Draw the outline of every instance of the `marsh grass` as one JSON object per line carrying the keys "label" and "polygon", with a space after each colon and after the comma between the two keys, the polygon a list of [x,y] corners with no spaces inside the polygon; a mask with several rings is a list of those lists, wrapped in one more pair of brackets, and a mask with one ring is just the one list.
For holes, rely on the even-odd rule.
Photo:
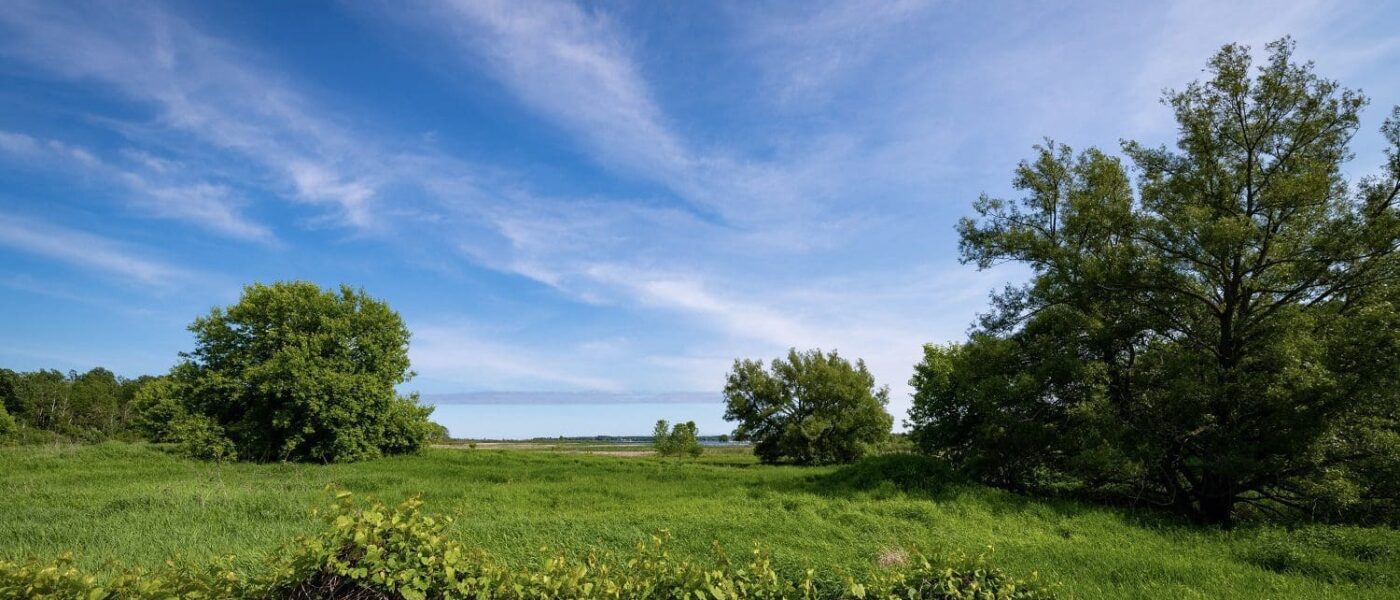
{"label": "marsh grass", "polygon": [[50,446],[0,449],[0,557],[15,559],[75,550],[79,563],[94,568],[109,560],[154,567],[170,556],[193,560],[234,553],[249,562],[320,525],[309,509],[325,504],[327,484],[392,502],[417,494],[431,511],[457,515],[452,534],[465,545],[517,563],[539,560],[540,550],[598,547],[623,551],[660,529],[674,534],[673,552],[708,557],[714,543],[738,553],[758,542],[771,551],[777,568],[834,567],[855,572],[877,568],[895,552],[978,555],[991,549],[993,563],[1016,575],[1037,572],[1072,598],[1395,598],[1400,570],[1400,533],[1383,529],[1315,526],[1294,530],[1262,525],[1223,531],[1196,528],[1159,515],[1098,507],[1066,500],[1036,500],[954,481],[933,464],[914,457],[882,457],[849,467],[807,468],[757,465],[751,457],[730,452],[685,460],[512,450],[433,449],[425,454],[343,465],[211,464],[180,459],[152,446],[111,443],[92,446]]}

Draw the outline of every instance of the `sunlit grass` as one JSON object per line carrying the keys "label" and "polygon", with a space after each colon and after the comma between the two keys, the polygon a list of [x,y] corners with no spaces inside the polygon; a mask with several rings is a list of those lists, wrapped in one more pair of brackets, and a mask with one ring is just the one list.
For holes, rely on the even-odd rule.
{"label": "sunlit grass", "polygon": [[539,547],[571,549],[598,546],[623,550],[660,528],[675,535],[674,551],[708,557],[716,540],[727,552],[744,553],[757,541],[772,551],[780,568],[833,567],[855,570],[875,568],[877,558],[911,550],[937,554],[993,552],[993,562],[1019,576],[1037,572],[1061,585],[1067,596],[1083,598],[1344,598],[1392,598],[1400,571],[1400,534],[1391,530],[1325,527],[1290,533],[1273,527],[1245,527],[1232,532],[1199,529],[1159,516],[1095,507],[1073,502],[1033,500],[977,486],[943,485],[940,480],[918,478],[918,465],[898,456],[843,469],[760,466],[747,456],[720,453],[699,461],[530,451],[437,449],[426,454],[345,465],[215,465],[178,459],[150,446],[113,444],[85,447],[31,447],[0,450],[0,557],[49,556],[71,548],[82,563],[93,567],[110,560],[153,566],[174,555],[193,559],[233,553],[251,559],[321,525],[308,512],[327,501],[327,483],[389,501],[420,494],[430,511],[459,514],[455,532],[461,541],[511,561],[537,560]]}

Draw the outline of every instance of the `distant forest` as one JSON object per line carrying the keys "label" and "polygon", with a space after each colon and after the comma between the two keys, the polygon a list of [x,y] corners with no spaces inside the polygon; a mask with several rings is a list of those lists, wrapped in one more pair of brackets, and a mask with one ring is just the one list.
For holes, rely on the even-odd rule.
{"label": "distant forest", "polygon": [[0,402],[6,415],[0,415],[0,438],[19,443],[45,443],[53,441],[94,442],[110,439],[141,439],[137,398],[139,390],[157,377],[145,375],[132,379],[119,376],[106,368],[98,367],[82,373],[72,370],[67,372],[51,369],[23,372],[0,368]]}

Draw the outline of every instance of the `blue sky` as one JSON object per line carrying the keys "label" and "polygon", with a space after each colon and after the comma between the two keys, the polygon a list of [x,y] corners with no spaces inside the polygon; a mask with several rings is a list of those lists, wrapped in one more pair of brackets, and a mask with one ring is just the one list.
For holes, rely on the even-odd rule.
{"label": "blue sky", "polygon": [[[1289,33],[1321,72],[1373,97],[1355,145],[1354,177],[1375,170],[1382,147],[1376,128],[1400,95],[1400,5],[1390,2],[791,2],[349,2],[75,3],[9,0],[0,15],[0,364],[15,369],[108,367],[125,375],[163,372],[192,341],[183,326],[213,305],[232,303],[245,282],[300,279],[362,287],[399,309],[413,331],[414,390],[515,404],[519,396],[481,396],[482,392],[568,393],[528,413],[462,413],[447,424],[459,435],[625,433],[658,417],[701,419],[705,434],[723,429],[713,405],[667,395],[639,404],[634,395],[718,391],[734,357],[773,358],[789,346],[833,348],[864,360],[891,392],[897,418],[907,409],[908,379],[922,344],[960,338],[993,289],[1021,276],[1013,270],[982,272],[957,263],[954,224],[980,192],[1008,195],[1011,168],[1045,135],[1073,146],[1115,148],[1119,139],[1169,143],[1174,125],[1157,98],[1197,77],[1208,56],[1226,41],[1262,44]],[[608,404],[599,421],[582,422],[569,403]]]}

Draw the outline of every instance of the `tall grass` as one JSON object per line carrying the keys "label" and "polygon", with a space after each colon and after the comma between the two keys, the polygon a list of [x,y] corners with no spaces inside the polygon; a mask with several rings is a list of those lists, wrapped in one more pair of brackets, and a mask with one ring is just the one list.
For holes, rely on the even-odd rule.
{"label": "tall grass", "polygon": [[951,483],[933,467],[912,457],[887,457],[845,468],[760,467],[751,458],[723,455],[698,461],[535,452],[439,449],[427,453],[345,465],[235,464],[222,466],[179,459],[150,446],[111,443],[94,446],[56,446],[0,449],[0,557],[16,559],[74,550],[80,563],[94,568],[109,560],[154,567],[172,555],[194,560],[232,553],[251,561],[299,534],[310,534],[320,526],[308,509],[325,501],[326,484],[393,502],[415,494],[436,512],[458,514],[450,534],[467,547],[479,547],[510,563],[537,560],[540,548],[602,547],[623,551],[662,528],[674,533],[673,553],[700,557],[712,554],[712,543],[741,552],[757,542],[771,550],[776,568],[790,570],[837,565],[858,573],[913,551],[934,555],[993,553],[992,562],[1014,574],[1037,572],[1072,598],[1394,598],[1400,572],[1400,534],[1392,530],[1321,527],[1289,532],[1275,527],[1246,527],[1232,531],[1202,530],[1164,517],[1059,501],[1033,500],[982,487]]}

